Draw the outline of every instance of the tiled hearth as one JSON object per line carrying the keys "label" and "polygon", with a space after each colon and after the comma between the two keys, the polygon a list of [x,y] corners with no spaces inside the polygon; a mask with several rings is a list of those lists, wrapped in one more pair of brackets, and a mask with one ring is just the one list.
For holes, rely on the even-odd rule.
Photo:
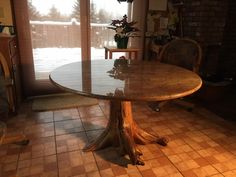
{"label": "tiled hearth", "polygon": [[188,112],[183,108],[174,104],[167,105],[158,113],[151,110],[146,103],[135,103],[133,107],[134,117],[140,126],[148,131],[154,133],[158,132],[162,135],[168,136],[170,141],[167,147],[161,147],[160,145],[154,144],[139,146],[143,153],[142,157],[145,162],[145,166],[137,166],[131,165],[127,157],[120,157],[117,150],[113,148],[109,148],[95,152],[89,152],[85,153],[81,150],[88,141],[93,137],[98,135],[105,126],[108,120],[109,108],[106,101],[100,101],[99,105],[63,110],[44,112],[31,112],[31,102],[23,104],[17,116],[8,118],[8,132],[25,132],[25,134],[30,140],[30,145],[21,147],[17,145],[5,145],[0,147],[0,177],[23,177],[27,176],[38,177],[69,177],[73,176],[80,177],[86,176],[91,177],[103,176],[104,177],[114,176],[127,177],[150,177],[154,176],[161,177],[203,177],[207,176],[216,177],[232,177],[236,176],[236,134],[235,125],[220,118],[201,107],[196,107],[193,112]]}

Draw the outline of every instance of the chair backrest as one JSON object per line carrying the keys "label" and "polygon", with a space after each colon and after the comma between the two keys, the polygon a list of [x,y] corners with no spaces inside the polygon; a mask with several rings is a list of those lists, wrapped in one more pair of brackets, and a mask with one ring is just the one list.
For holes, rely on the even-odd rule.
{"label": "chair backrest", "polygon": [[8,112],[9,107],[8,103],[8,99],[6,85],[6,79],[9,78],[10,78],[10,73],[9,68],[6,61],[4,56],[3,56],[1,52],[0,53],[0,114],[2,118],[3,115],[2,114],[6,112]]}
{"label": "chair backrest", "polygon": [[159,59],[160,62],[176,65],[193,71],[197,73],[199,72],[200,63],[201,63],[202,54],[202,50],[199,44],[195,41],[190,39],[184,38],[180,39],[175,39],[166,44],[161,51]]}
{"label": "chair backrest", "polygon": [[2,73],[0,73],[1,74],[3,74],[5,78],[10,78],[10,71],[6,60],[2,53],[0,51],[0,65]]}

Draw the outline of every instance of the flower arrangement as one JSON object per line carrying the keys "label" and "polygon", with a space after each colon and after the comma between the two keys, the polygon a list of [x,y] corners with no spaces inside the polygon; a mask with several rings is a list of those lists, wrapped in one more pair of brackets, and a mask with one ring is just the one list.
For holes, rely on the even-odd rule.
{"label": "flower arrangement", "polygon": [[129,37],[133,37],[137,36],[137,33],[135,32],[139,31],[139,29],[133,26],[138,22],[135,21],[127,22],[127,15],[124,15],[122,20],[112,20],[112,21],[110,25],[109,27],[108,25],[108,29],[111,29],[116,31],[116,33],[114,37],[114,38],[116,42],[121,38]]}

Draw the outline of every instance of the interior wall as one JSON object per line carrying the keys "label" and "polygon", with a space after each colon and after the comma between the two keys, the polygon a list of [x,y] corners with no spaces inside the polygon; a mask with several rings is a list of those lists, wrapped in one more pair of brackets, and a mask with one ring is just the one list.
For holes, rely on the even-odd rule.
{"label": "interior wall", "polygon": [[12,14],[11,8],[11,4],[10,0],[1,0],[0,3],[0,22],[4,23],[2,24],[5,25],[13,25]]}

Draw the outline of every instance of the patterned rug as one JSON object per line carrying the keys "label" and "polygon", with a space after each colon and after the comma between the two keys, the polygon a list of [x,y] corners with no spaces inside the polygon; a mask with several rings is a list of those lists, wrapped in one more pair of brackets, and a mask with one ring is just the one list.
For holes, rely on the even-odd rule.
{"label": "patterned rug", "polygon": [[55,95],[41,96],[43,97],[34,98],[32,105],[32,110],[35,111],[43,111],[54,110],[71,108],[83,106],[88,106],[98,104],[98,100],[93,98],[86,97],[75,94],[53,94]]}

